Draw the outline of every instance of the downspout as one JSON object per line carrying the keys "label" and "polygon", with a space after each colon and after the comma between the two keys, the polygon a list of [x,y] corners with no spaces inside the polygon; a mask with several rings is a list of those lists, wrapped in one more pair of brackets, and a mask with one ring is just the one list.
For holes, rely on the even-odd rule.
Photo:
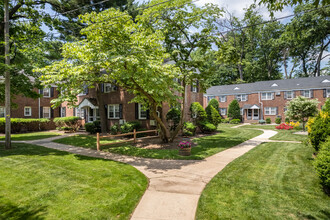
{"label": "downspout", "polygon": [[[41,118],[40,111],[40,96],[38,99],[38,110],[39,120]],[[40,125],[40,121],[39,124],[39,132],[41,130]]]}
{"label": "downspout", "polygon": [[263,103],[261,102],[260,93],[259,91],[258,93],[258,97],[260,106],[261,106],[260,110],[260,114],[262,118],[260,119],[264,120],[263,109]]}

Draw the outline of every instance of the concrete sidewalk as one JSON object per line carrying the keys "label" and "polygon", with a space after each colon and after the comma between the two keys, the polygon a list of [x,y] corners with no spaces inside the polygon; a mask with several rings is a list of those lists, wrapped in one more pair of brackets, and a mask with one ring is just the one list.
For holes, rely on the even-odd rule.
{"label": "concrete sidewalk", "polygon": [[50,141],[63,137],[64,136],[25,142],[72,153],[82,155],[112,160],[130,164],[146,175],[149,179],[149,186],[135,210],[131,219],[135,220],[148,219],[153,219],[190,220],[194,220],[199,198],[204,188],[209,181],[228,164],[234,160],[263,142],[268,142],[270,137],[274,136],[278,132],[270,130],[263,130],[264,133],[254,138],[244,142],[234,147],[227,149],[203,160],[167,160],[140,158],[103,152],[99,152],[94,150],[55,143]]}

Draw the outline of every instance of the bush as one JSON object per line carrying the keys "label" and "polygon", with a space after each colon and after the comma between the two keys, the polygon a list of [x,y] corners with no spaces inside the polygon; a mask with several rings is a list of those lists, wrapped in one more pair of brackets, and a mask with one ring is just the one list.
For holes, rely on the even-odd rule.
{"label": "bush", "polygon": [[271,119],[270,118],[266,118],[266,122],[267,124],[271,124]]}
{"label": "bush", "polygon": [[127,122],[121,125],[120,128],[120,132],[123,133],[129,133],[134,131],[134,129],[139,130],[141,127],[141,123],[138,121],[133,121],[131,122]]}
{"label": "bush", "polygon": [[328,136],[328,138],[325,142],[320,145],[320,150],[314,162],[314,165],[319,177],[321,181],[321,183],[324,187],[327,193],[329,193],[330,187],[330,139]]}
{"label": "bush", "polygon": [[216,126],[215,126],[211,123],[206,121],[206,122],[201,123],[201,128],[202,132],[212,132],[216,131]]}
{"label": "bush", "polygon": [[259,120],[259,124],[265,124],[267,122],[264,120]]}
{"label": "bush", "polygon": [[115,135],[119,133],[120,131],[120,126],[118,124],[114,124],[114,125],[110,127],[110,134]]}
{"label": "bush", "polygon": [[182,135],[185,136],[194,136],[195,134],[195,133],[197,126],[196,127],[193,123],[189,122],[185,122],[183,126],[183,130]]}
{"label": "bush", "polygon": [[224,123],[229,123],[230,122],[229,118],[224,118],[226,119],[222,119],[221,122]]}
{"label": "bush", "polygon": [[276,118],[275,121],[276,124],[281,124],[281,118]]}
{"label": "bush", "polygon": [[196,125],[198,122],[202,122],[207,120],[207,116],[206,112],[199,102],[193,102],[190,107],[191,116],[193,117],[196,122]]}
{"label": "bush", "polygon": [[205,109],[208,116],[208,121],[210,122],[217,127],[218,125],[221,121],[221,117],[219,113],[212,105],[208,105],[206,109]]}
{"label": "bush", "polygon": [[53,120],[56,126],[61,127],[68,127],[67,131],[68,130],[77,131],[81,125],[81,118],[79,117],[72,116],[70,117],[58,117]]}
{"label": "bush", "polygon": [[213,106],[218,112],[219,108],[219,102],[215,99],[211,99],[208,104],[208,106]]}
{"label": "bush", "polygon": [[314,122],[311,126],[311,131],[309,134],[309,138],[312,145],[317,152],[319,150],[319,146],[321,143],[326,141],[327,137],[329,137],[330,135],[330,116],[328,112],[326,112],[320,111],[320,112],[315,118]]}
{"label": "bush", "polygon": [[328,112],[330,115],[330,98],[327,98],[324,105],[323,104],[322,111],[324,112]]}
{"label": "bush", "polygon": [[240,111],[240,107],[238,101],[235,99],[229,104],[228,109],[228,117],[232,119],[241,119]]}
{"label": "bush", "polygon": [[288,117],[285,118],[285,123],[290,123],[290,118]]}
{"label": "bush", "polygon": [[232,119],[231,121],[230,119],[230,124],[239,124],[240,123],[240,119]]}
{"label": "bush", "polygon": [[292,130],[293,128],[293,126],[291,126],[285,123],[283,123],[275,127],[276,129],[285,130]]}
{"label": "bush", "polygon": [[170,130],[174,131],[178,125],[180,121],[181,115],[181,111],[177,108],[173,108],[169,110],[166,116],[166,120],[169,124],[170,126]]}
{"label": "bush", "polygon": [[[31,131],[29,132],[36,131],[45,130],[46,126],[50,123],[50,120],[48,119],[42,118],[44,119],[34,119],[16,118],[11,118],[11,131],[12,133],[16,133],[24,131]],[[5,132],[5,118],[0,118],[0,132],[3,133]]]}
{"label": "bush", "polygon": [[85,126],[84,124],[86,132],[90,132],[88,133],[93,134],[97,133],[96,130],[96,125],[95,127],[94,123],[90,122],[91,123],[85,123]]}

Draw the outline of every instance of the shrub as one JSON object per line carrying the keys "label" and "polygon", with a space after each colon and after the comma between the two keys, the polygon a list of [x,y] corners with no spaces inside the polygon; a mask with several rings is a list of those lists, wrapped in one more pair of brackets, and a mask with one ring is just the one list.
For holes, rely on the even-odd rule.
{"label": "shrub", "polygon": [[276,129],[287,130],[292,130],[293,128],[293,126],[291,126],[285,123],[283,123],[275,127]]}
{"label": "shrub", "polygon": [[276,118],[275,121],[276,124],[281,124],[281,118]]}
{"label": "shrub", "polygon": [[330,116],[328,112],[326,112],[320,111],[320,112],[315,118],[314,122],[311,127],[311,131],[309,134],[309,138],[312,145],[317,152],[319,149],[319,145],[323,142],[325,142],[326,138],[330,136]]}
{"label": "shrub", "polygon": [[241,119],[240,111],[240,107],[238,101],[235,99],[229,104],[228,109],[228,117],[232,119]]}
{"label": "shrub", "polygon": [[267,122],[264,120],[259,120],[259,122],[257,123],[261,124],[265,124]]}
{"label": "shrub", "polygon": [[229,123],[230,122],[229,118],[226,118],[221,121],[224,123]]}
{"label": "shrub", "polygon": [[208,104],[208,106],[213,106],[215,110],[216,108],[217,112],[219,108],[219,102],[215,99],[211,99]]}
{"label": "shrub", "polygon": [[267,124],[271,124],[271,119],[270,118],[266,118],[266,122]]}
{"label": "shrub", "polygon": [[323,104],[322,111],[327,112],[330,114],[330,98],[327,98],[324,105]]}
{"label": "shrub", "polygon": [[203,108],[199,102],[193,102],[190,107],[191,116],[193,117],[196,122],[197,125],[199,123],[197,122],[202,122],[207,120],[207,116],[206,112]]}
{"label": "shrub", "polygon": [[68,131],[69,130],[77,131],[78,129],[81,125],[81,118],[79,117],[72,116],[70,117],[58,117],[53,120],[56,126],[61,127],[68,127]]}
{"label": "shrub", "polygon": [[138,121],[133,121],[131,122],[127,122],[121,125],[120,128],[120,132],[122,133],[126,133],[133,132],[135,128],[137,130],[141,128],[141,123]]}
{"label": "shrub", "polygon": [[[44,119],[34,119],[16,118],[11,118],[11,131],[12,133],[16,133],[24,131],[34,131],[45,130],[46,126],[50,123],[50,120],[48,119],[42,118]],[[5,132],[5,118],[0,118],[0,132],[3,133]]]}
{"label": "shrub", "polygon": [[314,165],[322,184],[327,192],[329,193],[330,187],[330,139],[328,136],[328,138],[325,142],[320,145],[320,150],[314,162]]}
{"label": "shrub", "polygon": [[292,121],[288,124],[291,126],[295,129],[299,129],[300,123],[301,122],[296,121],[298,122],[294,122]]}
{"label": "shrub", "polygon": [[206,109],[205,109],[208,116],[208,121],[210,122],[217,127],[218,125],[221,121],[221,117],[219,113],[212,105],[208,105]]}
{"label": "shrub", "polygon": [[181,111],[177,108],[173,108],[169,110],[166,116],[166,120],[169,124],[170,126],[170,130],[174,131],[178,125],[180,121],[181,115]]}
{"label": "shrub", "polygon": [[206,122],[201,123],[201,128],[202,132],[212,132],[216,131],[216,126],[215,126],[211,123],[206,121]]}
{"label": "shrub", "polygon": [[86,132],[90,132],[88,133],[93,134],[98,133],[96,132],[96,128],[94,124],[95,123],[89,122],[91,123],[85,123],[85,126],[84,124]]}
{"label": "shrub", "polygon": [[114,125],[110,127],[110,132],[113,136],[114,135],[118,134],[120,130],[120,126],[118,124],[114,124]]}
{"label": "shrub", "polygon": [[130,122],[126,122],[129,123],[133,128],[134,129],[138,130],[141,129],[142,125],[140,121],[132,121]]}
{"label": "shrub", "polygon": [[288,117],[285,118],[285,123],[290,123],[290,118]]}
{"label": "shrub", "polygon": [[196,127],[193,123],[189,122],[185,122],[183,126],[183,130],[182,135],[185,136],[194,136],[195,134],[195,133],[197,126]]}
{"label": "shrub", "polygon": [[231,121],[230,119],[230,124],[239,124],[240,123],[240,119],[232,119]]}

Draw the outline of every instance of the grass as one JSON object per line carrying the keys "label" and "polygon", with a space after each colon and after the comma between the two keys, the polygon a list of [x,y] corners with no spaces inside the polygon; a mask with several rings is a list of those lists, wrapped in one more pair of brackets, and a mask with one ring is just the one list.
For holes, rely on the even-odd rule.
{"label": "grass", "polygon": [[[33,132],[31,133],[13,134],[11,136],[11,140],[16,141],[25,141],[36,140],[48,138],[60,135],[62,134],[55,132]],[[0,136],[0,141],[4,141],[5,140],[5,136]]]}
{"label": "grass", "polygon": [[129,219],[131,214],[138,203],[148,184],[146,177],[134,168],[128,165],[112,161],[81,156],[27,144],[17,144],[13,143],[14,150],[3,150],[3,146],[0,146],[0,219]]}
{"label": "grass", "polygon": [[[114,153],[134,156],[141,157],[163,159],[187,159],[200,160],[215,154],[228,148],[232,147],[263,133],[261,131],[249,129],[248,130],[239,128],[235,129],[231,129],[229,125],[225,125],[221,124],[218,129],[219,133],[215,135],[198,138],[195,139],[197,145],[191,149],[191,156],[178,156],[178,149],[144,149],[135,147],[128,144],[121,145],[114,147],[102,147],[102,150],[107,151]],[[96,139],[94,136],[78,135],[76,136],[63,138],[53,141],[58,143],[90,148],[95,149],[96,147]]]}
{"label": "grass", "polygon": [[306,146],[302,144],[265,143],[258,146],[231,163],[212,179],[203,192],[199,201],[196,219],[330,219],[330,198],[322,190],[316,173],[312,165],[312,148]]}

